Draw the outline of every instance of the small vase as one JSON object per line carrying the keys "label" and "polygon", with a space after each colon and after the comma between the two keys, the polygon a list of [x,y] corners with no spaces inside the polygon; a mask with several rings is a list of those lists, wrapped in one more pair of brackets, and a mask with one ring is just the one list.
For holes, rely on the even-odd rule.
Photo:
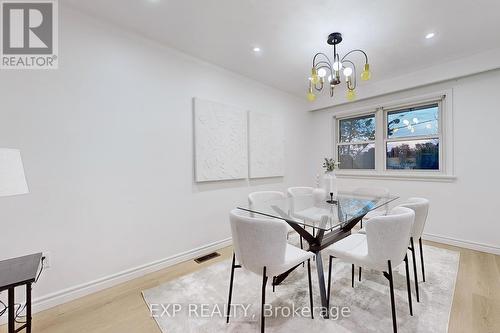
{"label": "small vase", "polygon": [[330,197],[330,194],[333,193],[333,198],[336,198],[338,193],[336,176],[334,172],[327,172],[323,178],[324,182],[324,188],[326,192],[328,197]]}

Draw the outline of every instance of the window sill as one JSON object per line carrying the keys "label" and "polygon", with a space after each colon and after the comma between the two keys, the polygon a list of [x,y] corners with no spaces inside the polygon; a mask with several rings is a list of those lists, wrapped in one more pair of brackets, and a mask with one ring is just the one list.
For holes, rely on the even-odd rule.
{"label": "window sill", "polygon": [[374,179],[395,180],[416,181],[439,182],[453,182],[458,178],[452,175],[436,174],[426,174],[420,173],[416,174],[406,173],[386,173],[364,172],[340,172],[338,171],[335,173],[338,178],[361,179]]}

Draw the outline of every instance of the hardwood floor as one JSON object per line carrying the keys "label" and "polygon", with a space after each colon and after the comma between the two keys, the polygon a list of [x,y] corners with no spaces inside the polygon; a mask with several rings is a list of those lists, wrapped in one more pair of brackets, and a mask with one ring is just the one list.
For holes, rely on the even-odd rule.
{"label": "hardwood floor", "polygon": [[[75,333],[79,332],[92,333],[122,333],[126,332],[147,333],[159,333],[160,331],[153,319],[149,317],[149,313],[141,295],[141,291],[189,273],[214,263],[230,258],[232,251],[231,246],[220,250],[221,256],[201,265],[197,264],[193,261],[185,262],[105,290],[56,307],[36,314],[34,318],[33,333]],[[500,256],[429,242],[425,243],[431,245],[461,252],[460,263],[449,327],[449,332],[455,332],[496,333],[500,332]],[[0,328],[1,333],[6,332],[5,325]]]}

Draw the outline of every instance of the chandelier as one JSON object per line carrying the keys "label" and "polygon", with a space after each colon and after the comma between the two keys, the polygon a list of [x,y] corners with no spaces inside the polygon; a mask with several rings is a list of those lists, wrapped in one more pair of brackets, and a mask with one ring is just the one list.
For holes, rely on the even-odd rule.
{"label": "chandelier", "polygon": [[347,87],[346,97],[350,102],[356,98],[355,90],[357,82],[356,65],[347,57],[355,53],[360,53],[364,56],[365,60],[364,68],[360,76],[362,80],[366,81],[371,78],[370,68],[367,55],[363,50],[355,49],[348,52],[341,58],[337,51],[337,46],[342,40],[342,35],[338,31],[329,35],[327,41],[328,45],[333,45],[333,62],[325,53],[318,53],[313,57],[311,75],[309,78],[309,84],[307,98],[309,101],[313,101],[317,98],[315,92],[321,92],[326,85],[330,92],[330,97],[333,97],[335,87],[341,84],[341,70]]}

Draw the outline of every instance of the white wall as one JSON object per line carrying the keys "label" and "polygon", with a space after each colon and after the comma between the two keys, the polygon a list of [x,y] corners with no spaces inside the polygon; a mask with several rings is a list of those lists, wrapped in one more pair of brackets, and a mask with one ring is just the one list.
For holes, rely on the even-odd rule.
{"label": "white wall", "polygon": [[[497,209],[500,196],[500,181],[498,175],[498,165],[500,165],[500,156],[497,142],[500,113],[499,104],[500,70],[489,72],[395,94],[391,94],[351,104],[313,112],[311,161],[317,161],[317,165],[311,164],[310,170],[317,169],[322,158],[333,154],[332,129],[332,117],[335,112],[353,110],[364,106],[382,104],[392,101],[452,89],[454,126],[454,165],[456,180],[452,182],[439,182],[362,179],[339,179],[340,187],[347,190],[363,185],[385,186],[404,199],[411,196],[421,196],[429,198],[432,206],[425,230],[427,238],[500,254],[500,226]],[[393,87],[394,91],[399,87]]]}
{"label": "white wall", "polygon": [[[302,100],[269,87],[146,40],[63,7],[60,16],[60,69],[51,71],[1,71],[0,76],[0,147],[13,147],[21,149],[31,194],[25,196],[0,198],[0,259],[41,251],[51,251],[51,268],[45,272],[34,290],[35,297],[44,297],[47,306],[69,298],[50,298],[61,292],[130,269],[229,238],[228,212],[239,203],[244,203],[248,192],[264,189],[285,189],[288,185],[311,184],[314,180],[306,177],[306,165],[303,158],[307,144],[309,115]],[[261,112],[274,112],[284,114],[286,134],[286,177],[265,180],[220,182],[200,185],[193,182],[192,97],[198,97]]]}

